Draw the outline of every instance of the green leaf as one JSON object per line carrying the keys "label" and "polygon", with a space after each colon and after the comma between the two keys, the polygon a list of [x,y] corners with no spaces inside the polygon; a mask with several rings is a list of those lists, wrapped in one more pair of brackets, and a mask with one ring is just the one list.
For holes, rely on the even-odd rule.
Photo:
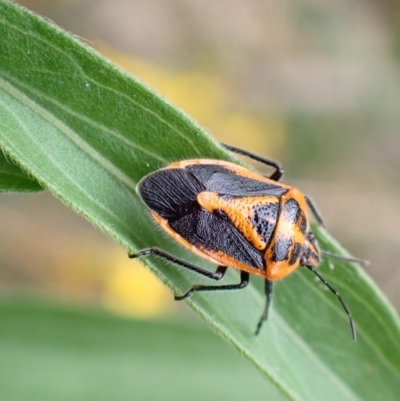
{"label": "green leaf", "polygon": [[43,189],[40,185],[36,180],[32,179],[26,174],[21,169],[2,153],[0,151],[0,192],[30,192],[39,191]]}
{"label": "green leaf", "polygon": [[[210,268],[209,264],[199,260],[163,235],[149,217],[149,213],[135,193],[136,182],[146,174],[175,160],[200,157],[233,159],[230,154],[222,149],[191,119],[140,83],[61,30],[7,1],[1,1],[0,9],[0,147],[30,174],[62,200],[128,249],[134,251],[149,246],[157,246],[189,261]],[[252,335],[265,301],[261,280],[254,277],[246,290],[227,293],[197,294],[187,302],[224,337],[259,368],[285,399],[294,400],[396,400],[400,391],[400,325],[395,313],[379,291],[361,269],[351,264],[334,260],[322,263],[320,271],[341,294],[351,309],[358,327],[358,339],[356,343],[351,340],[346,315],[335,297],[315,280],[311,272],[301,269],[275,286],[274,303],[269,319],[259,336]],[[156,258],[149,258],[142,261],[175,292],[180,293],[203,280]],[[315,228],[322,249],[341,252],[340,247],[321,229]],[[238,282],[238,272],[232,271],[224,282]]]}

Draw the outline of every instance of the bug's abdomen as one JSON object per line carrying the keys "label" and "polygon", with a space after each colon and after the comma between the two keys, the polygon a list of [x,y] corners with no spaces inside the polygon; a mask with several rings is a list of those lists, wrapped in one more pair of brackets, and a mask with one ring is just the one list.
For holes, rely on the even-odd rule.
{"label": "bug's abdomen", "polygon": [[309,229],[306,201],[301,193],[297,189],[293,188],[280,198],[281,203],[280,210],[274,234],[272,239],[265,254],[266,270],[266,277],[271,280],[276,280],[285,277],[294,271],[299,265],[301,256],[306,238],[306,233]]}

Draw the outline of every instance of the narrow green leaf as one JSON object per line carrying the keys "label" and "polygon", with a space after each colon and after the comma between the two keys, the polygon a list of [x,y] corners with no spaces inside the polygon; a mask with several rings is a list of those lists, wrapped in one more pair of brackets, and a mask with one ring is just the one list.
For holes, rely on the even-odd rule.
{"label": "narrow green leaf", "polygon": [[31,178],[22,170],[14,163],[8,158],[6,157],[4,153],[0,152],[0,192],[32,192],[39,191],[43,189],[37,181]]}
{"label": "narrow green leaf", "polygon": [[[2,0],[0,6],[0,146],[29,173],[66,203],[131,251],[155,245],[189,261],[212,268],[164,236],[150,219],[148,212],[135,193],[136,182],[146,174],[175,160],[199,157],[234,159],[222,149],[192,120],[146,87],[111,64],[66,33],[11,3]],[[316,281],[310,272],[301,269],[276,285],[274,304],[269,320],[258,337],[252,335],[265,301],[261,281],[254,277],[246,290],[228,293],[196,294],[188,303],[224,337],[257,366],[288,400],[396,400],[400,391],[400,325],[395,313],[361,269],[351,264],[333,260],[322,264],[320,271],[341,294],[352,310],[358,329],[358,341],[352,342],[346,317],[336,298]],[[150,258],[144,263],[175,292],[182,293],[192,284],[201,282],[199,278],[154,258]],[[316,229],[322,249],[342,252],[337,244],[321,229]],[[225,282],[238,281],[238,272],[231,272]]]}

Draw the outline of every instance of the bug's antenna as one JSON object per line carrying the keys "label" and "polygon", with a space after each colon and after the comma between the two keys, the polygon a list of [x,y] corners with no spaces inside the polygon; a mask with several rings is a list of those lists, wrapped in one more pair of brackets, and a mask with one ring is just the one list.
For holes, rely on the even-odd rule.
{"label": "bug's antenna", "polygon": [[351,333],[353,340],[356,341],[356,329],[354,321],[352,317],[351,312],[349,308],[340,295],[339,292],[334,289],[312,266],[305,266],[314,273],[328,288],[338,299],[349,318]]}
{"label": "bug's antenna", "polygon": [[351,262],[357,263],[363,266],[367,266],[369,265],[369,261],[364,260],[352,257],[349,257],[338,254],[323,250],[320,250],[320,253],[326,256]]}

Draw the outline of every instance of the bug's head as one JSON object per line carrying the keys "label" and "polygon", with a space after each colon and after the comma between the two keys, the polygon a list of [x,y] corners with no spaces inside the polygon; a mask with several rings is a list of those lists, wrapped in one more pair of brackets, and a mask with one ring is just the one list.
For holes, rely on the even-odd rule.
{"label": "bug's head", "polygon": [[311,232],[306,233],[306,239],[303,246],[303,251],[301,256],[300,265],[304,266],[317,267],[320,262],[320,252],[317,241],[314,234]]}

